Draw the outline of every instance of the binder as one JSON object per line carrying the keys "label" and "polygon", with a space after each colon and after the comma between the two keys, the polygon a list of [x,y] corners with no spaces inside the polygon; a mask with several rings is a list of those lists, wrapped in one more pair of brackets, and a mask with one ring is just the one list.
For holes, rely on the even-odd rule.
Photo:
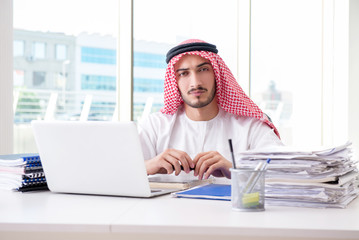
{"label": "binder", "polygon": [[25,154],[20,154],[0,155],[0,188],[5,189],[22,192],[27,191],[41,190],[48,189],[45,174],[42,167],[41,160],[39,155],[34,153],[23,153]]}
{"label": "binder", "polygon": [[23,154],[14,154],[4,155],[0,155],[0,166],[19,166],[27,164],[41,164],[41,161],[39,155],[34,153],[25,153]]}
{"label": "binder", "polygon": [[43,183],[33,184],[24,185],[16,189],[18,191],[23,192],[36,191],[45,190],[49,190],[46,182]]}

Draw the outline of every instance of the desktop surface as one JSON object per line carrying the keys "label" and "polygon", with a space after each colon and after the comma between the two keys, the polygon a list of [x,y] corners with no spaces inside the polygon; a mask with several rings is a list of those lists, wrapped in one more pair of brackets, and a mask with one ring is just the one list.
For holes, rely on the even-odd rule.
{"label": "desktop surface", "polygon": [[69,194],[61,194],[46,192],[21,193],[17,192],[0,191],[0,239],[89,239],[114,239],[121,237],[132,239],[169,239],[183,239],[183,237],[201,239],[217,239],[222,236],[228,239],[359,239],[359,199],[354,200],[346,209],[320,209],[266,206],[265,212],[238,212],[231,209],[231,202],[227,201],[173,198],[168,195],[149,199],[103,196],[96,196]]}

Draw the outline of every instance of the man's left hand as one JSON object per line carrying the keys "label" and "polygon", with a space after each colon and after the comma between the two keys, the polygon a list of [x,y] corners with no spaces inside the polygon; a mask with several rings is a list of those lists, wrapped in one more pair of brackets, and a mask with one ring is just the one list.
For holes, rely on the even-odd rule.
{"label": "man's left hand", "polygon": [[198,176],[200,180],[201,179],[208,179],[210,175],[212,175],[216,177],[225,177],[230,178],[231,174],[229,169],[232,167],[232,163],[223,157],[222,155],[215,151],[212,151],[208,152],[204,152],[197,155],[193,160],[195,164],[194,176]]}

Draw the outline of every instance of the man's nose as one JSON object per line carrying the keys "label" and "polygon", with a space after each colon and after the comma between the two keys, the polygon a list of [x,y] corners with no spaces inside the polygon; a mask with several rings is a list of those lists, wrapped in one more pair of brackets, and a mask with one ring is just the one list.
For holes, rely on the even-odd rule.
{"label": "man's nose", "polygon": [[190,81],[191,87],[196,87],[202,85],[202,80],[199,75],[195,72],[196,73],[192,73],[191,76]]}

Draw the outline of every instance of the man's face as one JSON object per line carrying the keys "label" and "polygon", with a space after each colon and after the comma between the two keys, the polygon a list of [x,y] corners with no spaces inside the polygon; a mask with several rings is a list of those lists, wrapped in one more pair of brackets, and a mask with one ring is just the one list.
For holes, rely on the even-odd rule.
{"label": "man's face", "polygon": [[184,55],[174,66],[176,78],[181,95],[185,103],[191,107],[196,108],[201,108],[206,106],[214,100],[216,92],[215,87],[215,77],[213,69],[210,61],[206,59],[196,55]]}

